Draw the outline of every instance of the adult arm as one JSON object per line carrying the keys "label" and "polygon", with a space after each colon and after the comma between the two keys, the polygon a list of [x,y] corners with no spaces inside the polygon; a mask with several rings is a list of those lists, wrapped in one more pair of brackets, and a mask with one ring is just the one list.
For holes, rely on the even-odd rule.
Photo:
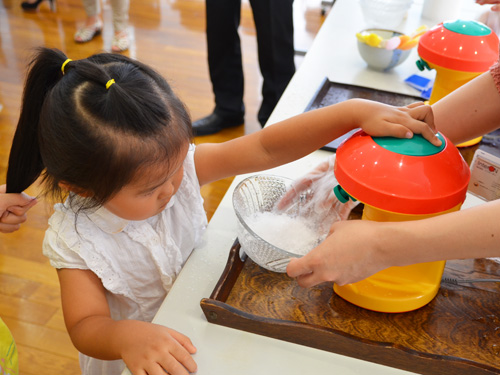
{"label": "adult arm", "polygon": [[458,144],[463,142],[486,134],[500,127],[500,95],[490,72],[486,72],[457,89],[432,105],[434,116],[434,121],[437,129],[449,138],[453,143]]}
{"label": "adult arm", "polygon": [[332,227],[332,232],[323,243],[302,258],[292,260],[287,267],[288,276],[297,278],[299,285],[309,287],[325,281],[333,281],[340,285],[356,282],[390,266],[404,266],[424,262],[443,260],[494,257],[500,256],[500,227],[497,222],[500,215],[500,200],[472,208],[422,220],[399,222],[377,222],[361,220],[337,222]]}

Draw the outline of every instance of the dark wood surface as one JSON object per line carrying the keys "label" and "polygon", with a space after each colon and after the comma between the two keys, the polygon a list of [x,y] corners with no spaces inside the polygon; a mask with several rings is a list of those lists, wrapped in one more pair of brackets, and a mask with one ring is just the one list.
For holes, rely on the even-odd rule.
{"label": "dark wood surface", "polygon": [[[211,296],[201,301],[201,306],[209,322],[336,353],[414,372],[425,374],[500,374],[500,283],[481,283],[458,285],[443,282],[437,296],[427,305],[412,312],[392,314],[375,312],[358,307],[342,299],[334,293],[331,282],[307,289],[299,287],[296,282],[285,274],[274,273],[258,266],[249,258],[242,262],[239,256],[240,245],[236,242],[230,252],[226,268]],[[455,279],[500,278],[500,264],[489,259],[448,261],[443,277]]]}

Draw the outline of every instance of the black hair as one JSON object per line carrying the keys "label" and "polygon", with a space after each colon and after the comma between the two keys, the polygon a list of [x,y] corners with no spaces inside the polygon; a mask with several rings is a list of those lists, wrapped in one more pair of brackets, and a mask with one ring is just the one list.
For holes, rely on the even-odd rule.
{"label": "black hair", "polygon": [[[57,49],[39,48],[30,64],[23,95],[21,112],[10,154],[7,175],[7,192],[16,193],[23,191],[43,175],[44,193],[57,197],[63,196],[59,183],[63,182],[91,196],[84,208],[99,207],[131,181],[142,168],[167,163],[175,157],[192,138],[191,120],[186,108],[162,76],[146,65],[122,55],[105,53],[94,55],[84,60],[70,61],[61,69],[67,57]],[[107,90],[106,83],[112,79],[116,80]]]}

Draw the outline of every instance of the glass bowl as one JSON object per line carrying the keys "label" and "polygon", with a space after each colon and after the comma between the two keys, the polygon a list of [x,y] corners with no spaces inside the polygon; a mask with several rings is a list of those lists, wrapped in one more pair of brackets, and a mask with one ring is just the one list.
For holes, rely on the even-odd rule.
{"label": "glass bowl", "polygon": [[286,193],[294,189],[292,180],[284,177],[269,175],[257,175],[247,178],[238,184],[234,191],[232,198],[233,205],[238,221],[237,235],[242,249],[252,260],[260,266],[271,271],[284,273],[291,258],[298,258],[304,255],[323,240],[328,233],[319,226],[314,225],[314,219],[311,215],[311,211],[306,209],[307,201],[314,195],[311,189],[301,193],[293,192],[294,200],[283,209],[277,210],[277,205]]}

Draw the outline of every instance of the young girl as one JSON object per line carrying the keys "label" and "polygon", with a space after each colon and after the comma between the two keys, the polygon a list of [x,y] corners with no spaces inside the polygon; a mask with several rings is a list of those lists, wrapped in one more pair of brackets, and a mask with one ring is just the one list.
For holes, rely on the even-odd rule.
{"label": "young girl", "polygon": [[351,100],[328,108],[306,113],[247,136],[219,144],[203,144],[196,147],[191,143],[191,120],[184,106],[161,76],[149,67],[121,55],[99,54],[83,60],[71,61],[61,51],[42,48],[32,61],[24,91],[21,114],[10,155],[7,182],[8,192],[21,192],[42,174],[46,192],[54,196],[69,195],[63,204],[56,204],[43,245],[43,251],[57,271],[60,282],[65,322],[73,343],[81,353],[82,374],[120,374],[126,364],[135,375],[186,374],[197,370],[192,356],[197,350],[187,337],[171,329],[150,323],[189,255],[198,242],[207,223],[199,185],[229,176],[271,168],[304,156],[359,125],[371,134],[410,137],[417,131],[436,144],[441,142],[434,137],[432,113],[427,106],[417,105],[407,108],[397,108],[362,100]]}

